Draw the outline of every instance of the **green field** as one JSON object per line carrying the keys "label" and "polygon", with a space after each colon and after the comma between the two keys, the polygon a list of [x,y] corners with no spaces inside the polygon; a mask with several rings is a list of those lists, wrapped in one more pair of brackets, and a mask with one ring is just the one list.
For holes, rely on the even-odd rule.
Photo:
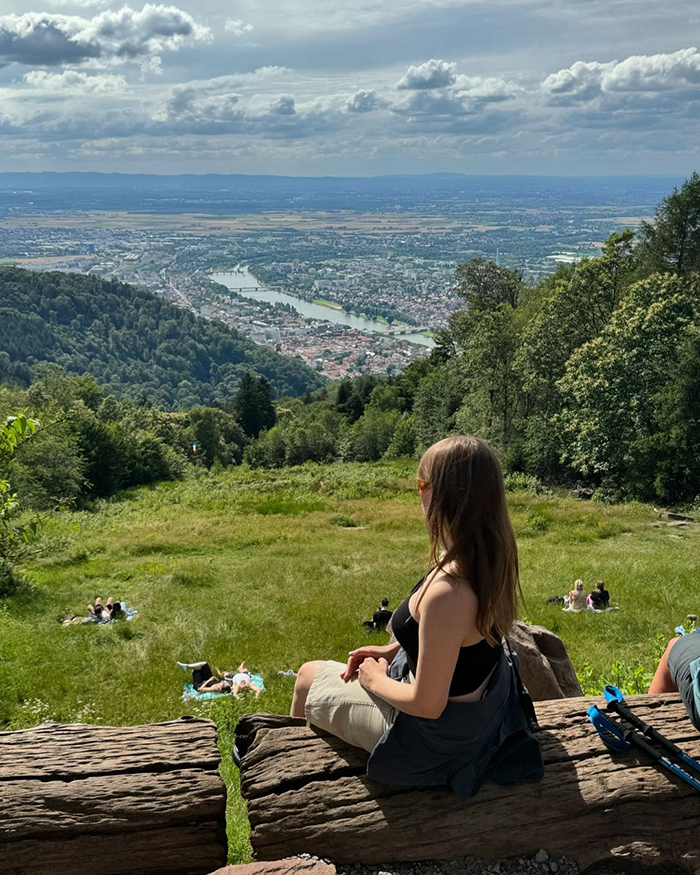
{"label": "green field", "polygon": [[[300,467],[273,472],[251,471],[244,467],[133,491],[88,511],[67,512],[47,521],[37,556],[25,563],[26,583],[15,596],[0,602],[0,728],[22,728],[47,720],[125,724],[166,720],[188,713],[211,716],[219,723],[223,775],[229,787],[229,836],[232,861],[248,859],[247,823],[229,754],[236,718],[246,710],[288,711],[294,679],[276,675],[313,657],[344,658],[348,650],[368,639],[361,625],[384,595],[396,606],[427,566],[427,539],[415,487],[415,462]],[[651,507],[639,504],[613,506],[521,491],[508,496],[520,550],[522,584],[527,598],[522,616],[560,633],[588,690],[608,678],[639,685],[653,668],[660,644],[688,612],[699,610],[700,526],[669,527]],[[258,702],[251,698],[192,704],[179,700],[185,675],[174,663],[204,659],[228,669],[243,660],[264,676],[267,689]],[[608,614],[568,614],[545,602],[548,596],[566,592],[578,576],[589,586],[603,577],[619,610]],[[58,618],[69,611],[84,613],[87,602],[97,596],[122,598],[140,610],[135,621],[108,626],[60,626]],[[356,524],[345,528],[343,517]]]}

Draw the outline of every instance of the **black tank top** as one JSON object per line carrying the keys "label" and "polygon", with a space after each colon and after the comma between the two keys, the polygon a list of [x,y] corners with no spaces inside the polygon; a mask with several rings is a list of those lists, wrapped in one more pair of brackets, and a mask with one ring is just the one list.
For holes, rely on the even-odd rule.
{"label": "black tank top", "polygon": [[[496,665],[501,648],[500,644],[490,645],[485,638],[476,644],[460,648],[449,691],[449,697],[461,696],[475,691],[486,679]],[[413,674],[416,675],[419,647],[419,624],[410,613],[409,604],[410,598],[422,584],[425,578],[421,578],[409,595],[394,611],[391,623],[393,634],[406,653],[408,664]]]}

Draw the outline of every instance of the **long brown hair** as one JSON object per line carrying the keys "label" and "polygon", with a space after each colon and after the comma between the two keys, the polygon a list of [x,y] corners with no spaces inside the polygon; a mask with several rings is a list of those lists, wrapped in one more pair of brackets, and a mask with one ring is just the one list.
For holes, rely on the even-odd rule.
{"label": "long brown hair", "polygon": [[464,435],[446,438],[433,445],[423,455],[418,466],[418,479],[431,489],[430,501],[426,511],[426,521],[431,543],[431,562],[441,571],[452,562],[474,591],[478,600],[477,629],[491,643],[500,642],[501,637],[508,634],[516,617],[518,597],[522,595],[519,580],[517,547],[512,526],[506,505],[503,475],[496,455],[486,443],[474,437]]}

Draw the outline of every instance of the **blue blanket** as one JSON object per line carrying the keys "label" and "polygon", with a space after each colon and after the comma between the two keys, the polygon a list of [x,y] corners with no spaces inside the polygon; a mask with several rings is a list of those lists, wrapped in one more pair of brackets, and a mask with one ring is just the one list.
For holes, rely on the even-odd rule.
{"label": "blue blanket", "polygon": [[[186,683],[183,686],[182,701],[206,701],[230,696],[231,692],[202,692],[195,690],[192,684]],[[251,681],[263,691],[265,690],[263,679],[260,674],[251,674]]]}
{"label": "blue blanket", "polygon": [[225,692],[198,692],[190,683],[185,683],[183,687],[182,701],[203,701],[216,699],[224,697],[229,697],[231,693]]}

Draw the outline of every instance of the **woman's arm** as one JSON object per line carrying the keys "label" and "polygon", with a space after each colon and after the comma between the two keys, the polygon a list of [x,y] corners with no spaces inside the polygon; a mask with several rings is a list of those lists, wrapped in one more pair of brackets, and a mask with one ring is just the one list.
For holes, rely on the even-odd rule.
{"label": "woman's arm", "polygon": [[447,580],[432,582],[420,604],[419,643],[419,657],[414,684],[407,684],[393,680],[386,675],[386,664],[375,660],[365,660],[359,670],[359,678],[363,686],[401,711],[411,715],[431,719],[435,719],[441,715],[448,701],[450,687],[460,648],[470,625],[475,626],[477,604],[476,597],[470,598],[463,593],[457,593]]}

